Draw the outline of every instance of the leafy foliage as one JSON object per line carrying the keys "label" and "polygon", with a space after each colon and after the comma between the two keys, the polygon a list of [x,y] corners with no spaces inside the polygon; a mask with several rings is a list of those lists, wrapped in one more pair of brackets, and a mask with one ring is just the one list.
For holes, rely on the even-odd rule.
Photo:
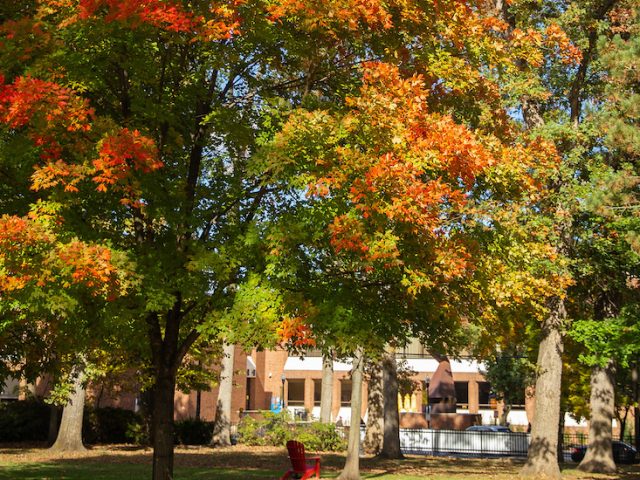
{"label": "leafy foliage", "polygon": [[0,442],[43,441],[47,439],[49,422],[50,409],[49,405],[34,399],[11,402],[4,402],[0,404]]}
{"label": "leafy foliage", "polygon": [[139,414],[127,409],[108,407],[102,408],[85,408],[85,413],[83,417],[83,430],[82,437],[84,441],[90,444],[112,444],[131,443],[135,439],[130,435],[130,431],[143,424],[143,420]]}
{"label": "leafy foliage", "polygon": [[341,433],[336,430],[336,426],[332,423],[324,424],[315,422],[302,424],[293,423],[287,413],[278,413],[264,412],[264,418],[260,420],[247,416],[243,417],[238,427],[239,442],[248,445],[262,445],[285,446],[288,440],[297,440],[304,444],[307,451],[343,451],[346,447],[346,442]]}

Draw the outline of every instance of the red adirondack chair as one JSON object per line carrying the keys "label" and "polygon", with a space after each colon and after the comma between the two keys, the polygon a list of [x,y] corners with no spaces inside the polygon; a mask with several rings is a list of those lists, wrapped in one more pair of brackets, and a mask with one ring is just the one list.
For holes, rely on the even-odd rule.
{"label": "red adirondack chair", "polygon": [[320,479],[320,457],[305,457],[305,450],[303,444],[294,440],[289,440],[286,445],[292,465],[292,469],[288,471],[282,476],[280,480],[285,480],[292,478],[303,480],[311,478],[315,474],[315,479]]}

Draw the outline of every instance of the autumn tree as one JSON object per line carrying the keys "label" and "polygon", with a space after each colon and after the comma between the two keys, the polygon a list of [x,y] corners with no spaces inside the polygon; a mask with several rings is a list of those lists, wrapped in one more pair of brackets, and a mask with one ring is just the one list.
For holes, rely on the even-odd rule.
{"label": "autumn tree", "polygon": [[[0,351],[2,376],[9,374],[35,383],[37,377],[46,374],[54,378],[54,387],[49,400],[64,407],[61,425],[53,449],[59,451],[83,449],[81,430],[84,401],[85,366],[87,362],[96,361],[100,347],[104,348],[112,338],[108,327],[101,319],[109,299],[125,292],[130,280],[125,279],[129,272],[121,254],[101,246],[89,244],[67,236],[57,226],[57,217],[54,213],[34,207],[26,217],[4,214],[0,220],[0,264],[2,268],[0,276],[1,319],[0,336],[2,340]],[[93,337],[88,331],[102,332],[101,337]]]}
{"label": "autumn tree", "polygon": [[[173,398],[179,371],[192,347],[220,337],[225,330],[223,313],[235,305],[238,293],[252,272],[258,274],[264,269],[259,246],[264,223],[275,217],[288,195],[279,196],[278,162],[264,162],[254,154],[278,125],[279,112],[306,100],[312,91],[330,98],[340,97],[359,73],[351,68],[374,50],[383,53],[387,43],[401,38],[389,29],[392,14],[383,8],[356,3],[356,19],[338,3],[311,5],[300,13],[301,4],[289,2],[176,2],[160,0],[142,3],[125,0],[44,0],[2,7],[0,66],[2,72],[3,160],[15,177],[18,191],[48,208],[55,205],[69,235],[119,249],[134,265],[140,282],[130,294],[116,302],[119,321],[131,326],[131,345],[145,346],[139,353],[151,386],[154,455],[153,479],[171,478],[173,469]],[[372,26],[372,34],[358,35]]]}
{"label": "autumn tree", "polygon": [[[545,184],[549,194],[537,204],[538,224],[546,224],[550,231],[549,244],[565,262],[564,268],[558,268],[563,277],[570,279],[575,274],[566,259],[575,259],[574,241],[580,228],[579,217],[581,210],[579,203],[581,185],[588,180],[591,168],[600,148],[594,139],[591,111],[601,100],[602,78],[600,74],[598,36],[609,28],[609,13],[617,2],[575,1],[561,6],[554,2],[545,3],[543,8],[532,9],[525,2],[495,3],[510,32],[519,31],[528,35],[541,35],[543,31],[559,40],[564,54],[553,57],[545,56],[522,58],[512,91],[514,103],[519,106],[524,128],[554,142],[562,159],[556,176],[550,177]],[[536,386],[536,418],[533,423],[532,444],[523,474],[534,476],[545,475],[556,478],[560,476],[557,460],[557,427],[560,423],[560,400],[562,364],[563,336],[571,318],[566,309],[571,279],[547,302],[548,313],[541,324],[541,338]]]}
{"label": "autumn tree", "polygon": [[[519,131],[511,125],[499,99],[490,95],[482,105],[464,103],[465,96],[481,85],[489,90],[496,85],[473,73],[471,65],[463,72],[479,83],[471,84],[458,77],[429,76],[428,67],[418,63],[406,72],[389,62],[365,62],[363,81],[358,95],[348,97],[342,109],[320,107],[295,110],[266,151],[286,169],[282,175],[295,175],[291,181],[301,192],[287,226],[273,229],[272,259],[278,272],[298,272],[303,264],[306,277],[296,277],[295,285],[330,285],[333,299],[345,295],[357,303],[368,297],[377,310],[377,322],[363,326],[369,332],[379,332],[379,339],[388,340],[411,327],[426,339],[446,345],[447,333],[457,332],[469,305],[475,305],[474,312],[482,312],[478,286],[495,276],[493,291],[483,297],[497,300],[492,294],[501,292],[500,304],[537,298],[537,306],[553,293],[560,276],[548,268],[545,277],[537,280],[533,266],[519,278],[523,289],[513,290],[513,282],[505,281],[514,271],[500,268],[498,257],[478,255],[489,246],[477,243],[477,238],[488,237],[519,224],[514,219],[539,196],[535,189],[558,162],[554,147],[539,138],[528,145],[519,141]],[[555,255],[554,249],[543,246],[549,230],[529,229],[510,235],[534,247],[526,256],[540,259],[539,265]],[[453,105],[460,107],[459,118],[467,116],[474,130],[438,109],[448,109]],[[446,87],[441,91],[432,82],[455,85],[463,83],[450,99]],[[483,117],[483,107],[497,115]],[[527,248],[517,243],[514,247],[526,252]],[[413,72],[425,68],[424,76]],[[512,200],[504,210],[505,199]],[[476,276],[478,266],[484,274]]]}
{"label": "autumn tree", "polygon": [[119,322],[131,326],[131,345],[147,345],[139,351],[145,367],[143,374],[151,379],[154,453],[153,479],[173,477],[173,400],[178,372],[189,350],[202,339],[218,338],[224,326],[216,328],[222,313],[233,306],[239,288],[248,278],[247,272],[258,267],[255,244],[260,235],[255,222],[272,190],[261,181],[269,176],[266,171],[249,170],[247,163],[255,142],[255,130],[261,123],[259,109],[279,95],[286,101],[298,97],[307,70],[302,61],[315,45],[296,40],[287,29],[282,43],[274,41],[278,36],[277,14],[264,4],[251,5],[231,2],[186,4],[181,2],[73,1],[39,1],[2,9],[0,68],[3,74],[0,98],[3,128],[3,164],[14,174],[18,190],[46,210],[55,206],[67,232],[82,241],[114,246],[133,262],[140,282],[132,293],[116,301]]}
{"label": "autumn tree", "polygon": [[[294,325],[308,318],[322,336],[344,332],[354,352],[370,339],[379,344],[404,330],[407,319],[435,327],[456,323],[467,300],[463,287],[479,265],[475,236],[492,225],[478,205],[489,196],[496,207],[512,192],[535,192],[537,172],[555,165],[555,149],[533,136],[526,142],[505,111],[500,78],[517,73],[521,61],[540,61],[542,48],[567,57],[567,38],[554,25],[540,34],[510,28],[481,2],[363,2],[359,0],[296,2],[82,0],[43,0],[3,8],[0,106],[4,124],[2,153],[26,196],[50,209],[54,204],[68,234],[125,252],[140,279],[133,292],[115,302],[119,321],[132,325],[131,343],[145,346],[140,352],[152,388],[153,479],[172,477],[174,393],[178,374],[191,348],[225,337],[227,312],[237,304],[239,291],[256,275],[265,287],[302,272],[295,285],[309,279],[312,313],[300,302]],[[357,478],[357,456],[343,478]],[[318,302],[331,285],[333,302]],[[539,250],[543,257],[555,252]]]}

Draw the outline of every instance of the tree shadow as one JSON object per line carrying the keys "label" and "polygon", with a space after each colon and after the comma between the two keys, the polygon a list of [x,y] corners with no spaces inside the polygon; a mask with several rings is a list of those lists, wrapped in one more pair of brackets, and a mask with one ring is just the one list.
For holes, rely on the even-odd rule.
{"label": "tree shadow", "polygon": [[[126,464],[127,478],[146,478],[151,466],[151,449],[132,446],[112,446],[108,447],[95,447],[81,456],[60,458],[46,456],[46,449],[31,449],[19,460],[22,451],[0,447],[0,453],[6,453],[17,459],[0,457],[0,462],[12,463],[10,471],[0,467],[0,479],[25,478],[85,478],[80,476],[60,476],[61,472],[85,472],[91,468],[93,480],[113,480]],[[176,449],[175,462],[176,470],[195,469],[202,478],[248,478],[274,478],[274,473],[282,473],[291,468],[286,448],[236,446],[222,448],[181,446]],[[379,478],[385,475],[399,474],[413,476],[468,476],[472,478],[489,478],[512,475],[515,479],[524,462],[522,459],[503,458],[497,459],[484,459],[407,455],[404,460],[382,459],[372,456],[365,456],[360,459],[361,472],[370,478]],[[344,465],[345,455],[340,453],[320,453],[322,475],[328,478],[335,477]],[[606,478],[620,480],[640,479],[640,465],[624,465],[616,475]],[[33,456],[34,452],[42,457]]]}

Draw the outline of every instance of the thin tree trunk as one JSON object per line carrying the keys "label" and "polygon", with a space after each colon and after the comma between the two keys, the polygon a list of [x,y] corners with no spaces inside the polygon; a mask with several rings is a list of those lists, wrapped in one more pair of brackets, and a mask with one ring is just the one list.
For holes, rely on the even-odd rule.
{"label": "thin tree trunk", "polygon": [[386,352],[382,363],[383,371],[384,411],[384,434],[382,450],[379,455],[384,458],[397,459],[403,458],[400,448],[399,428],[400,424],[398,402],[398,393],[397,364],[395,356],[395,351]]}
{"label": "thin tree trunk", "polygon": [[153,389],[152,426],[153,464],[152,480],[173,480],[174,448],[174,407],[175,385],[175,373],[167,368],[161,368],[156,374],[156,380]]}
{"label": "thin tree trunk", "polygon": [[362,386],[364,358],[362,348],[357,348],[353,359],[352,372],[351,415],[349,431],[347,457],[344,467],[337,480],[360,480],[359,468],[360,434],[360,426],[362,402]]}
{"label": "thin tree trunk", "polygon": [[231,407],[231,403],[233,388],[233,373],[235,346],[231,344],[225,344],[220,379],[218,396],[213,434],[211,444],[215,446],[227,446],[231,445],[230,429]]}
{"label": "thin tree trunk", "polygon": [[[195,414],[195,418],[196,420],[200,420],[201,416],[201,408],[202,392],[199,387],[196,391],[196,397]],[[198,367],[201,367],[201,361],[198,361]]]}
{"label": "thin tree trunk", "polygon": [[632,372],[633,391],[634,399],[634,444],[637,450],[640,450],[640,383],[639,366],[640,360],[637,359],[633,367]]}
{"label": "thin tree trunk", "polygon": [[56,452],[72,452],[85,450],[82,440],[82,429],[86,392],[83,384],[85,379],[85,375],[79,367],[74,373],[73,388],[72,392],[67,404],[63,408],[62,418],[57,437],[55,442],[50,450]]}
{"label": "thin tree trunk", "polygon": [[333,356],[331,352],[329,352],[323,355],[322,374],[320,412],[320,423],[330,423],[332,420],[331,416],[332,412],[333,388]]}
{"label": "thin tree trunk", "polygon": [[627,405],[624,409],[624,415],[619,419],[620,423],[620,427],[618,439],[620,442],[625,441],[625,434],[627,423],[628,416],[631,406]]}
{"label": "thin tree trunk", "polygon": [[196,392],[196,396],[195,415],[195,419],[200,421],[201,417],[201,401],[202,393],[200,389],[199,388]]}
{"label": "thin tree trunk", "polygon": [[364,451],[371,454],[378,454],[382,451],[384,422],[384,400],[381,362],[379,360],[368,364],[368,372],[369,376],[368,387],[368,397],[367,406],[368,410],[366,432],[364,443]]}
{"label": "thin tree trunk", "polygon": [[557,297],[551,300],[550,313],[543,323],[542,328],[543,337],[539,349],[539,353],[537,362],[538,372],[535,389],[535,410],[527,461],[521,472],[522,476],[559,479],[561,475],[557,458],[558,444],[558,427],[560,416],[560,409],[563,339],[561,330],[566,314],[563,300]]}
{"label": "thin tree trunk", "polygon": [[508,416],[511,410],[511,405],[507,404],[508,403],[503,403],[502,410],[499,421],[499,424],[502,425],[507,426],[508,422]]}
{"label": "thin tree trunk", "polygon": [[615,407],[614,396],[613,363],[610,359],[606,367],[593,367],[591,375],[591,391],[590,402],[591,414],[589,430],[589,443],[585,456],[578,467],[579,470],[591,473],[614,473],[616,469],[612,451],[612,422]]}

